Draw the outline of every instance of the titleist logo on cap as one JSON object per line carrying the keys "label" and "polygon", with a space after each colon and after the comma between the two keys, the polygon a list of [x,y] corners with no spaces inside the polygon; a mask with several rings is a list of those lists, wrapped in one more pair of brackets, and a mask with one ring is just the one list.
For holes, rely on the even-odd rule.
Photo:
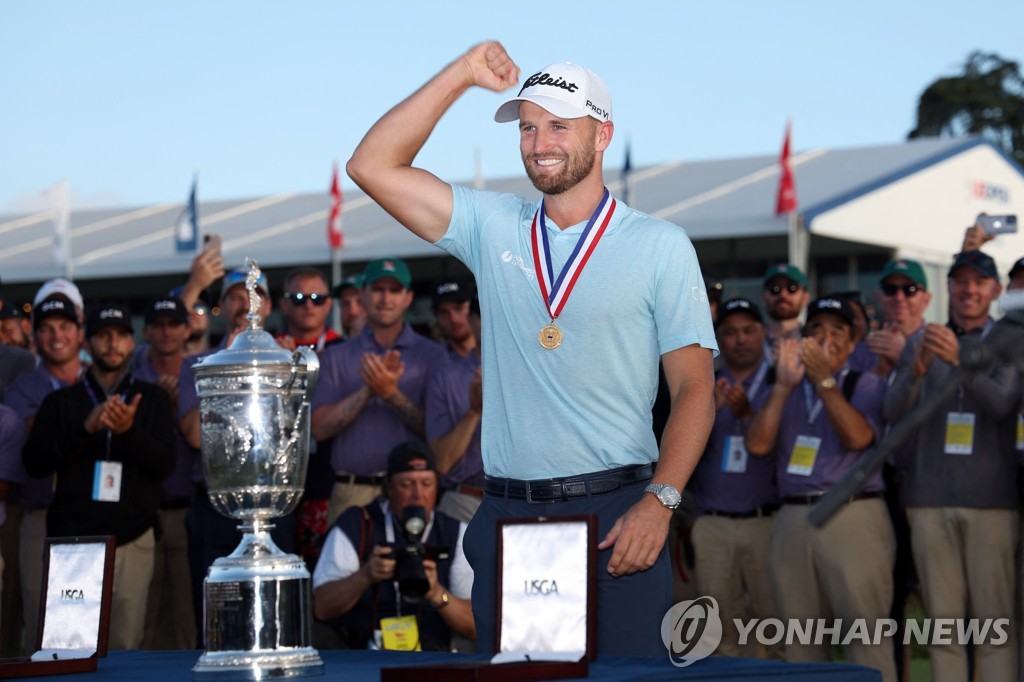
{"label": "titleist logo on cap", "polygon": [[519,96],[527,89],[531,87],[540,85],[560,88],[573,93],[578,89],[578,84],[566,81],[560,77],[553,78],[548,72],[540,72],[528,78],[519,92]]}

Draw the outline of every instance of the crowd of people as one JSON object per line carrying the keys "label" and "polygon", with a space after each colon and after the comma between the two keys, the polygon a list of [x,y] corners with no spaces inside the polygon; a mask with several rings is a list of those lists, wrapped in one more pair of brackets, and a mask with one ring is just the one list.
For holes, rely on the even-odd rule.
{"label": "crowd of people", "polygon": [[[792,263],[767,266],[760,300],[721,297],[722,288],[705,287],[692,245],[680,229],[621,206],[605,189],[600,164],[613,133],[610,94],[595,73],[573,64],[554,64],[532,76],[494,115],[498,122],[518,121],[524,165],[543,202],[450,186],[411,164],[445,109],[471,86],[500,91],[518,83],[519,70],[498,43],[481,43],[456,60],[372,127],[347,166],[352,179],[410,230],[462,260],[476,276],[437,281],[430,286],[435,339],[415,330],[405,317],[414,297],[410,269],[396,257],[375,260],[331,291],[323,272],[304,266],[285,275],[277,299],[264,275],[256,283],[264,319],[277,301],[286,325],[275,338],[284,349],[305,345],[320,355],[320,377],[312,399],[310,463],[303,500],[272,531],[277,545],[306,559],[311,571],[318,646],[494,650],[495,524],[500,518],[594,513],[599,519],[599,651],[664,655],[660,632],[673,570],[665,542],[671,520],[692,500],[692,561],[677,552],[671,560],[693,571],[697,592],[716,598],[725,630],[720,655],[742,654],[734,618],[878,620],[900,613],[909,588],[916,586],[931,618],[1009,618],[1015,630],[1004,645],[932,645],[934,680],[1017,678],[1018,461],[1024,450],[1021,367],[1002,356],[964,373],[963,352],[1022,332],[1016,322],[989,316],[1003,286],[977,227],[970,229],[943,282],[929,282],[920,263],[900,258],[885,264],[874,292],[811,293],[807,275]],[[236,548],[240,532],[208,500],[202,464],[194,362],[231,344],[250,309],[245,270],[228,271],[216,246],[198,255],[186,284],[146,305],[142,330],[133,329],[131,312],[117,302],[85,301],[73,283],[58,278],[39,288],[29,320],[0,307],[0,492],[5,575],[0,626],[23,649],[32,645],[38,624],[43,542],[48,535],[113,535],[117,542],[110,643],[113,648],[191,648],[202,645],[202,581],[211,562]],[[806,513],[903,420],[923,419],[911,440],[819,529],[808,522]],[[846,660],[878,668],[886,681],[896,680],[902,659],[891,642],[852,642],[843,647]],[[828,661],[832,646],[792,643],[750,653],[797,661]],[[399,577],[402,550],[421,540],[427,547],[419,583]],[[210,295],[219,282],[218,306],[229,330],[215,347],[209,340]],[[932,290],[949,288],[948,322],[924,322]],[[1008,273],[1008,290],[1024,290],[1023,258]],[[504,256],[533,253],[530,271]],[[328,324],[334,304],[341,312],[341,330]],[[659,372],[667,405],[656,404]]]}

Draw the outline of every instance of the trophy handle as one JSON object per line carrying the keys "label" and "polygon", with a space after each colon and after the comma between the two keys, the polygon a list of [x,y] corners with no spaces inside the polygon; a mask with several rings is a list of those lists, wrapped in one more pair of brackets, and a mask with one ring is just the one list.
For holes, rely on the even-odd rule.
{"label": "trophy handle", "polygon": [[295,349],[292,358],[292,372],[293,382],[299,368],[304,365],[307,373],[306,394],[306,400],[309,401],[314,393],[318,379],[320,364],[319,358],[314,350],[306,346],[301,346]]}

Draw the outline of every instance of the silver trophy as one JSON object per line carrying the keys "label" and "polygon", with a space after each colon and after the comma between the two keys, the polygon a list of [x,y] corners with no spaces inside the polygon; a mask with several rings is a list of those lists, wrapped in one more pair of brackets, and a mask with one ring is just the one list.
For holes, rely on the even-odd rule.
{"label": "silver trophy", "polygon": [[205,358],[195,365],[196,387],[200,403],[201,447],[210,499],[217,511],[240,522],[243,540],[230,555],[214,561],[204,582],[204,613],[206,650],[193,669],[193,680],[255,680],[323,675],[323,663],[312,645],[311,577],[302,559],[279,550],[270,536],[271,520],[294,510],[302,495],[308,459],[310,402],[320,367],[315,352],[303,346],[293,353],[281,349],[262,327],[256,283],[261,273],[255,262],[247,258],[248,274],[246,284],[250,302],[249,327],[236,336],[230,347]]}

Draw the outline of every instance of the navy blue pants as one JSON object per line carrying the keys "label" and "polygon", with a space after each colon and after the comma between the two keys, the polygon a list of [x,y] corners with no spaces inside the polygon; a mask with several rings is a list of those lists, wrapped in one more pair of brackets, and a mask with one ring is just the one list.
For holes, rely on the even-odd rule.
{"label": "navy blue pants", "polygon": [[[640,499],[646,481],[607,494],[575,498],[563,502],[535,503],[508,500],[487,495],[469,525],[464,538],[464,552],[474,571],[472,605],[477,631],[477,652],[493,653],[495,649],[496,602],[497,520],[505,518],[594,514],[598,517],[598,543],[610,531],[616,520]],[[602,655],[667,655],[660,634],[661,621],[671,605],[671,569],[667,547],[663,549],[656,563],[650,569],[628,576],[614,577],[606,571],[614,547],[598,552],[598,639],[597,654]],[[558,548],[537,548],[537,552],[555,552]]]}

